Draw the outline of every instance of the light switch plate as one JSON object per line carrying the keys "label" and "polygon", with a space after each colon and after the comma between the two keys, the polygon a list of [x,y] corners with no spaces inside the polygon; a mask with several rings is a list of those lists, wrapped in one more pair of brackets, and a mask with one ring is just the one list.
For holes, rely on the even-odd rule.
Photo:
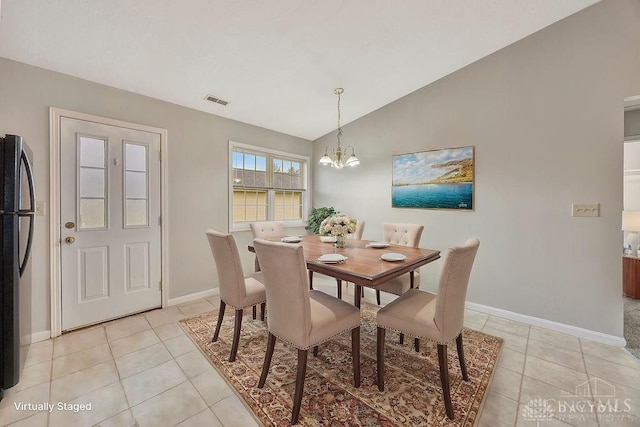
{"label": "light switch plate", "polygon": [[600,217],[599,204],[572,204],[572,217]]}

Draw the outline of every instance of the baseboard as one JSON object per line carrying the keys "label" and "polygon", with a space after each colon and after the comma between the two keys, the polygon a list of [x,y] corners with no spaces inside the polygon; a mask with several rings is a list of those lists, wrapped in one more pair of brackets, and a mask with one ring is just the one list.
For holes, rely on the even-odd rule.
{"label": "baseboard", "polygon": [[515,321],[552,330],[581,338],[587,339],[609,345],[619,347],[626,347],[626,341],[623,337],[619,337],[574,326],[521,314],[480,304],[470,302],[466,302],[466,308],[476,311]]}
{"label": "baseboard", "polygon": [[49,330],[44,330],[46,331],[42,331],[36,332],[31,334],[31,343],[34,343],[49,340],[51,337],[51,331]]}
{"label": "baseboard", "polygon": [[175,298],[167,300],[167,305],[170,306],[186,303],[213,296],[219,295],[219,288],[215,288],[195,293]]}

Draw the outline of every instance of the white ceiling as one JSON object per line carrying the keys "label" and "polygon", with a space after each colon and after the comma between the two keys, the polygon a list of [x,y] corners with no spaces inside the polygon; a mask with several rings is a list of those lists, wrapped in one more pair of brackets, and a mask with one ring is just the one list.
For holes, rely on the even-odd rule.
{"label": "white ceiling", "polygon": [[[336,87],[345,87],[341,103],[343,125],[356,119],[596,2],[589,0],[226,0],[0,0],[0,56],[181,105],[312,140],[336,129]],[[202,100],[208,93],[231,102],[225,107]]]}

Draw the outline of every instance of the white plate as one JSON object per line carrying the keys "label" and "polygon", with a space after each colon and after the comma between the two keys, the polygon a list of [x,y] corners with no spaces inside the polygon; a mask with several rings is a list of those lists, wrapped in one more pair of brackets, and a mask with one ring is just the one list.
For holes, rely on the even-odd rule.
{"label": "white plate", "polygon": [[289,243],[296,243],[301,242],[302,239],[298,236],[286,236],[281,239],[282,242]]}
{"label": "white plate", "polygon": [[367,245],[368,246],[374,248],[384,248],[389,247],[390,244],[386,242],[372,242]]}
{"label": "white plate", "polygon": [[335,243],[336,241],[336,237],[332,236],[320,236],[320,238],[321,242],[328,243]]}
{"label": "white plate", "polygon": [[396,253],[384,253],[386,254],[382,254],[380,258],[383,260],[393,262],[406,260],[406,256],[402,254]]}
{"label": "white plate", "polygon": [[318,258],[318,260],[324,263],[338,263],[343,261],[347,259],[348,258],[341,254],[332,253],[330,254],[324,254]]}

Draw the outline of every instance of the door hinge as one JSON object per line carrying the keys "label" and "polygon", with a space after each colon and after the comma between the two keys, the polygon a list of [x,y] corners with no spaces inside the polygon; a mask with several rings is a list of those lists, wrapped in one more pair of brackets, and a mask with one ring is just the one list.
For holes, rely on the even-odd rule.
{"label": "door hinge", "polygon": [[162,216],[159,216],[158,219],[158,225],[161,226],[162,226]]}
{"label": "door hinge", "polygon": [[159,290],[162,290],[162,281],[163,280],[159,281]]}

